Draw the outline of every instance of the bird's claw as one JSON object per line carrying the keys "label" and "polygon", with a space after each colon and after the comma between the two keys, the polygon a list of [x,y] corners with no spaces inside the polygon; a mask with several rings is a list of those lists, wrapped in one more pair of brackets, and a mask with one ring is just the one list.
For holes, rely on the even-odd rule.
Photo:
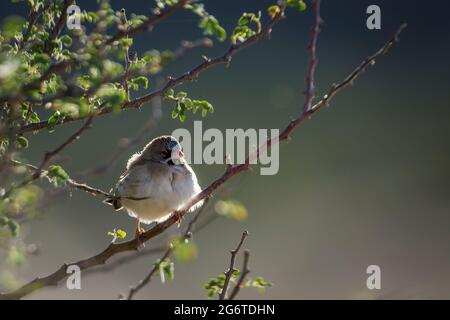
{"label": "bird's claw", "polygon": [[143,247],[145,247],[145,244],[140,240],[141,236],[145,233],[145,230],[143,228],[139,227],[136,229],[135,236],[136,240],[137,238],[138,244],[138,248]]}
{"label": "bird's claw", "polygon": [[183,216],[179,211],[175,211],[171,214],[175,217],[175,223],[176,223],[179,228],[181,224],[181,223],[183,220]]}

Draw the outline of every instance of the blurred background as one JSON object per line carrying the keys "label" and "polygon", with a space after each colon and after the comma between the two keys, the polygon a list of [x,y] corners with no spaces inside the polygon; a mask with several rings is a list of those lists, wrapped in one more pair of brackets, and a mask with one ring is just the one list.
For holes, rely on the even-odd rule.
{"label": "blurred background", "polygon": [[[316,76],[316,96],[322,96],[333,82],[340,82],[366,57],[379,48],[403,22],[409,23],[399,43],[351,86],[334,98],[329,108],[324,109],[295,131],[290,142],[280,145],[280,170],[276,176],[260,176],[258,169],[233,178],[210,202],[212,206],[223,194],[244,204],[249,216],[244,222],[220,217],[193,236],[199,251],[196,260],[175,264],[175,280],[162,285],[157,277],[135,297],[142,299],[202,299],[207,297],[202,284],[227,269],[229,262],[229,250],[235,247],[244,228],[251,233],[245,245],[251,252],[250,265],[253,277],[260,275],[275,285],[262,294],[253,289],[242,290],[239,298],[262,299],[332,299],[374,298],[383,299],[450,298],[450,75],[450,23],[447,2],[326,0],[322,4],[323,25],[318,44],[319,63]],[[205,98],[215,106],[215,112],[203,121],[203,128],[278,128],[283,129],[289,120],[298,115],[302,107],[312,16],[310,10],[302,13],[289,9],[288,18],[274,28],[271,39],[261,41],[237,54],[228,69],[224,66],[215,67],[202,74],[197,82],[181,87],[193,97]],[[133,236],[135,222],[123,212],[116,213],[98,199],[77,190],[61,198],[38,219],[22,226],[23,241],[36,244],[39,249],[16,273],[24,282],[52,272],[64,262],[69,263],[94,254],[105,248],[111,240],[106,233],[119,226]],[[93,128],[84,133],[82,138],[64,151],[66,171],[72,175],[108,161],[121,138],[135,136],[154,114],[156,105],[147,104],[140,111],[132,110],[95,119]],[[108,270],[82,274],[82,290],[44,289],[26,297],[32,299],[114,299],[145,276],[159,255],[146,254]],[[138,35],[133,48],[137,51],[175,49],[182,40],[194,40],[202,37],[195,16],[186,12],[177,14],[158,25],[153,32]],[[162,119],[140,144],[125,152],[106,175],[93,177],[85,182],[108,191],[123,171],[128,157],[156,135],[169,134],[179,126],[192,130],[194,120],[201,117],[189,115],[184,124],[171,118],[172,103],[162,102]],[[275,1],[260,0],[227,1],[207,0],[204,7],[230,32],[243,11],[252,12],[265,9]],[[56,137],[48,132],[30,136],[31,147],[25,155],[33,163],[39,163],[44,151],[54,149],[81,125],[77,123],[58,128]],[[229,44],[215,41],[213,47],[194,50],[165,70],[162,75],[178,75],[200,62],[202,54],[212,57],[223,53]],[[221,165],[193,165],[201,185],[206,186],[224,171]],[[125,7],[128,13],[149,14],[153,1],[112,1],[114,9]],[[382,29],[371,31],[366,28],[366,9],[371,3],[381,6]],[[366,285],[366,267],[374,264],[381,267],[381,290],[367,290]],[[25,15],[25,5],[1,1],[0,20],[11,14]],[[76,1],[83,10],[95,9],[95,1]],[[174,227],[156,241],[163,241],[178,230]],[[153,248],[150,241],[145,249]]]}

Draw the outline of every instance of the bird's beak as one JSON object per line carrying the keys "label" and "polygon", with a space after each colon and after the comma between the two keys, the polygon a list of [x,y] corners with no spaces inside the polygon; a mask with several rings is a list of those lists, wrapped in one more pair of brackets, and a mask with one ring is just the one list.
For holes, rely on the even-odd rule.
{"label": "bird's beak", "polygon": [[184,154],[182,150],[179,150],[178,153],[178,155],[180,159],[184,158]]}

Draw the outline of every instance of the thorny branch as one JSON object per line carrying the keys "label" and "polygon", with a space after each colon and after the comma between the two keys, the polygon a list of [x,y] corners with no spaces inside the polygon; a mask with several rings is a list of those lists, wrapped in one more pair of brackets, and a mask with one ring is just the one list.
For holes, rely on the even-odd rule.
{"label": "thorny branch", "polygon": [[[232,177],[240,173],[249,169],[250,161],[251,157],[258,156],[260,152],[264,152],[273,144],[287,139],[293,130],[312,116],[316,111],[329,104],[332,98],[343,89],[352,84],[355,79],[362,74],[367,67],[373,65],[376,59],[386,54],[393,44],[397,41],[400,34],[407,25],[403,23],[395,33],[381,48],[372,55],[368,57],[349,75],[344,80],[338,84],[333,84],[326,95],[318,102],[311,107],[308,111],[303,111],[298,117],[291,121],[278,137],[269,140],[263,145],[258,148],[254,155],[250,155],[243,164],[228,166],[225,172],[197,195],[176,214],[171,216],[165,221],[158,224],[143,234],[140,238],[117,244],[111,244],[103,251],[91,257],[72,263],[77,265],[82,271],[96,266],[105,264],[109,258],[122,252],[137,250],[139,245],[155,237],[163,232],[178,221],[179,217],[183,217],[194,204],[208,197],[218,188]],[[37,278],[12,292],[0,295],[0,299],[19,299],[32,292],[47,286],[57,286],[59,282],[67,277],[66,269],[67,271],[68,264],[63,264],[58,270],[42,278]],[[194,74],[197,75],[204,70],[212,65],[210,61],[215,61],[214,64],[222,63],[222,58],[217,58],[212,60],[208,60],[193,69]],[[174,80],[169,80],[167,86],[173,86],[181,83],[189,79],[192,75],[186,74]],[[229,57],[238,50],[242,49],[242,45],[237,47],[232,47],[223,57]],[[245,42],[245,47],[256,41],[261,37],[253,37]],[[274,17],[266,28],[266,35],[269,31],[271,26],[276,22]],[[281,19],[280,14],[277,19]]]}

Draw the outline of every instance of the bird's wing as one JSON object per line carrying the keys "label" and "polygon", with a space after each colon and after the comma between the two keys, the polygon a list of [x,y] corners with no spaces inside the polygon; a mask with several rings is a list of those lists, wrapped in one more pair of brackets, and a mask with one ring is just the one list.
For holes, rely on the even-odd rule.
{"label": "bird's wing", "polygon": [[145,165],[140,165],[132,168],[124,172],[119,179],[118,183],[116,185],[114,190],[114,194],[119,197],[125,197],[137,199],[142,198],[147,198],[151,197],[149,188],[151,185],[152,176],[147,172]]}

